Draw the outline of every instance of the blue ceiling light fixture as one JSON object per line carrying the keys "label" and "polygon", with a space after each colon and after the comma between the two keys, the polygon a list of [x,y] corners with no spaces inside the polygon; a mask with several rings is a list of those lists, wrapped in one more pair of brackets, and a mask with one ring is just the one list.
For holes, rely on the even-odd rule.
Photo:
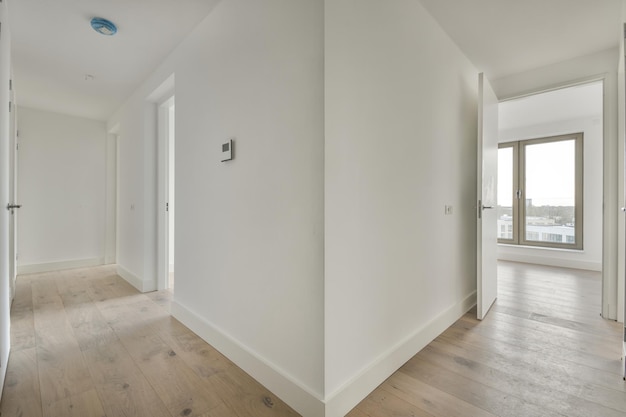
{"label": "blue ceiling light fixture", "polygon": [[91,21],[91,27],[96,31],[101,34],[105,35],[110,36],[114,35],[117,31],[116,25],[112,22],[106,19],[98,17],[94,17]]}

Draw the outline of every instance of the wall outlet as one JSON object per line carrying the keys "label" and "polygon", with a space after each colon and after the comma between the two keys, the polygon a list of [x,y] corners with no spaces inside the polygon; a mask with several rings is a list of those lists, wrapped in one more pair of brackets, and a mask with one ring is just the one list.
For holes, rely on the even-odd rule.
{"label": "wall outlet", "polygon": [[453,207],[450,205],[445,205],[444,208],[444,214],[447,215],[452,215],[453,211]]}

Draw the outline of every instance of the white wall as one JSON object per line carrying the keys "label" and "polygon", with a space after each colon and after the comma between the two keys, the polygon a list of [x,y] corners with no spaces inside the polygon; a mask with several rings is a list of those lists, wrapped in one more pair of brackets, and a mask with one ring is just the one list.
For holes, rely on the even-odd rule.
{"label": "white wall", "polygon": [[[120,143],[119,235],[118,258],[122,273],[140,283],[155,282],[156,242],[148,233],[155,228],[156,185],[155,154],[155,107],[149,97],[173,72],[176,78],[176,286],[173,311],[176,316],[306,416],[323,410],[323,184],[323,1],[264,0],[260,1],[231,0],[222,2],[155,72],[109,121],[109,127],[119,125]],[[235,161],[220,163],[221,143],[235,137]]]}
{"label": "white wall", "polygon": [[[325,387],[328,416],[343,415],[388,376],[475,303],[476,277],[476,235],[475,202],[476,193],[477,71],[417,1],[344,0],[326,2],[325,83],[326,104],[325,187],[325,261]],[[453,205],[453,216],[444,216],[444,205]]]}
{"label": "white wall", "polygon": [[617,253],[618,214],[622,205],[618,198],[618,185],[617,92],[618,49],[612,49],[605,51],[510,76],[492,81],[494,89],[500,100],[552,89],[584,81],[604,79],[604,100],[603,195],[603,263],[603,318],[617,319],[618,296],[623,300],[623,294],[618,295],[617,284],[617,258],[624,255]]}
{"label": "white wall", "polygon": [[117,137],[117,151],[118,155],[117,166],[117,250],[116,261],[118,265],[118,273],[143,292],[156,289],[155,273],[156,251],[156,232],[153,230],[156,226],[156,171],[155,166],[156,140],[154,136],[156,120],[156,104],[136,100],[127,103],[114,123],[108,123],[109,130],[113,128]]}
{"label": "white wall", "polygon": [[9,20],[7,0],[0,4],[0,22],[1,26],[0,43],[0,397],[4,384],[10,348],[10,306],[11,300],[9,278],[9,212],[5,209],[9,202],[9,174],[10,170],[9,127],[10,123],[8,104],[10,99],[9,90],[10,69],[11,65]]}
{"label": "white wall", "polygon": [[586,269],[598,271],[602,271],[602,198],[603,176],[603,134],[601,114],[601,108],[600,113],[595,116],[537,124],[501,130],[499,134],[499,139],[501,143],[520,140],[583,132],[584,136],[583,153],[584,168],[583,173],[583,251],[544,248],[517,247],[513,245],[498,245],[498,259],[574,268]]}
{"label": "white wall", "polygon": [[[294,2],[290,0],[234,1],[221,2],[213,12],[181,47],[184,51],[176,69],[176,304],[202,317],[208,325],[220,329],[315,396],[321,395],[323,387],[323,1]],[[230,137],[235,137],[235,159],[227,163],[220,163],[221,144]]]}
{"label": "white wall", "polygon": [[20,202],[18,253],[18,271],[22,273],[85,265],[95,265],[104,263],[106,217],[106,131],[104,122],[69,116],[28,108],[20,107],[18,117],[20,136],[18,187]]}

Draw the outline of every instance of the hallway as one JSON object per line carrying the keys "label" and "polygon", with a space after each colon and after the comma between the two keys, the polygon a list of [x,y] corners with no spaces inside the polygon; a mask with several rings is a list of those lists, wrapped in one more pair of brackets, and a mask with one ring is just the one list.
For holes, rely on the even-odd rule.
{"label": "hallway", "polygon": [[[113,266],[20,276],[12,313],[12,348],[5,391],[0,408],[3,417],[198,416],[208,417],[297,416],[291,409],[168,314],[171,293],[166,291],[141,294],[116,275]],[[626,411],[626,385],[621,377],[620,345],[621,325],[599,318],[601,282],[598,273],[503,262],[499,263],[499,298],[484,322],[477,322],[473,309],[397,371],[348,415],[352,417],[414,416],[508,416],[623,416]]]}

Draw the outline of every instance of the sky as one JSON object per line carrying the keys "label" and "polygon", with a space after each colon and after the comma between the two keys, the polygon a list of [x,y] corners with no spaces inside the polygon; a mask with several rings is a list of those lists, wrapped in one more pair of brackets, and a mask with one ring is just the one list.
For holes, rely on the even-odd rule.
{"label": "sky", "polygon": [[[525,192],[524,199],[532,199],[533,205],[538,206],[548,205],[553,206],[573,206],[575,201],[575,141],[570,139],[565,141],[526,145],[525,184],[520,184],[520,188]],[[499,149],[498,170],[498,206],[510,206],[513,193],[513,147]]]}

